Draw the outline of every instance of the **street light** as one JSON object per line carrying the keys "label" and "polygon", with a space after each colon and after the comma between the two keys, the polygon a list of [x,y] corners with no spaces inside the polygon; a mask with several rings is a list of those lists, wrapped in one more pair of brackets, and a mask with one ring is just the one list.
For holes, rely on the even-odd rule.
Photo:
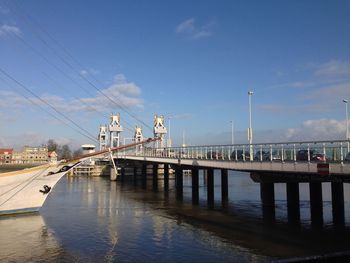
{"label": "street light", "polygon": [[344,104],[345,103],[346,119],[346,139],[349,140],[350,140],[349,131],[349,126],[348,111],[348,101],[347,99],[343,99]]}
{"label": "street light", "polygon": [[231,125],[231,143],[233,146],[234,142],[234,120],[232,120],[230,121]]}
{"label": "street light", "polygon": [[169,122],[168,127],[169,125],[168,130],[168,140],[167,147],[171,147],[172,146],[171,139],[171,120],[172,116],[169,116],[168,118]]}
{"label": "street light", "polygon": [[252,144],[253,138],[252,121],[252,115],[251,102],[251,98],[253,94],[253,91],[248,91],[249,103],[249,121],[248,136],[248,140],[250,147],[250,159],[252,162],[253,158],[253,151]]}

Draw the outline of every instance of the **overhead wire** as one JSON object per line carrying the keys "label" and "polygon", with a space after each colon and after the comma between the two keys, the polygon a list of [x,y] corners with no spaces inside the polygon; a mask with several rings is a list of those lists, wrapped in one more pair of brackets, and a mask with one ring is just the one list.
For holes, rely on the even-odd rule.
{"label": "overhead wire", "polygon": [[[33,96],[46,105],[58,114],[71,123],[79,129],[83,131],[84,131],[84,133],[90,137],[90,139],[95,137],[90,132],[83,128],[70,118],[63,113],[61,112],[52,105],[45,100],[43,99],[27,87],[19,81],[13,77],[8,73],[0,67],[0,72],[8,78],[10,79]],[[95,141],[97,141],[97,139],[92,139]]]}
{"label": "overhead wire", "polygon": [[[64,58],[53,48],[38,34],[33,31],[37,38],[47,46],[60,60],[78,74],[78,76],[84,80],[92,87],[98,92],[111,102],[120,108],[124,112],[137,121],[141,123],[152,131],[152,127],[128,111],[126,105],[120,100],[116,97],[113,96],[113,99],[107,95],[82,74],[79,74],[79,70],[78,70],[69,62]],[[35,24],[37,28],[38,28],[45,34],[69,57],[80,67],[84,70],[88,72],[85,66],[84,66],[75,58],[71,54],[67,49],[54,38],[53,38],[51,34],[47,31],[37,22],[28,14],[22,9],[23,15],[19,14],[21,16],[25,18],[29,23]],[[101,83],[97,78],[90,74],[95,81]],[[17,10],[22,8],[12,1],[13,4],[17,6]],[[118,102],[114,101],[117,100]]]}
{"label": "overhead wire", "polygon": [[[19,92],[18,93],[18,94],[38,108],[46,113],[55,119],[67,126],[73,130],[77,132],[81,135],[93,141],[98,141],[94,138],[91,138],[91,137],[85,134],[73,127],[72,126],[56,116],[49,111],[48,111],[43,107],[39,104],[34,101],[34,100]],[[12,88],[15,89],[13,85],[12,85],[3,78],[2,78],[0,74],[0,79]]]}
{"label": "overhead wire", "polygon": [[[80,88],[86,92],[92,97],[94,97],[94,95],[90,93],[90,91],[82,86],[82,85],[69,75],[66,73],[59,67],[53,63],[45,56],[41,53],[35,48],[30,44],[22,37],[20,35],[14,34],[14,36],[22,42],[25,46],[29,47],[32,51],[33,52],[43,59],[44,61],[54,68],[63,75],[71,81]],[[130,126],[132,125],[127,122],[125,123]],[[127,129],[131,130],[130,128]]]}

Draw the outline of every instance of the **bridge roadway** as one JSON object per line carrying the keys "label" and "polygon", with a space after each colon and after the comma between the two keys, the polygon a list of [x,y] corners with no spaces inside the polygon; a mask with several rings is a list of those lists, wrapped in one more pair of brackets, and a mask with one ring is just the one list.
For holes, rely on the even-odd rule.
{"label": "bridge roadway", "polygon": [[117,159],[121,159],[145,162],[148,163],[176,165],[191,168],[204,169],[208,168],[215,169],[222,169],[242,171],[257,174],[274,175],[277,183],[277,175],[283,175],[283,179],[297,177],[299,182],[318,178],[322,181],[340,180],[350,182],[350,160],[349,141],[319,141],[317,142],[275,143],[271,144],[235,145],[195,146],[185,147],[176,147],[160,149],[147,148],[137,152],[136,149],[118,153]]}
{"label": "bridge roadway", "polygon": [[[222,145],[158,148],[137,147],[118,152],[114,157],[118,166],[123,162],[130,166],[134,165],[134,180],[136,176],[137,167],[142,166],[142,178],[144,183],[147,175],[146,169],[150,164],[153,168],[153,186],[157,190],[158,172],[159,165],[164,165],[164,189],[168,189],[169,183],[169,166],[175,170],[175,177],[176,195],[182,200],[183,186],[183,170],[192,170],[192,200],[194,204],[198,204],[198,170],[203,169],[206,175],[207,200],[209,208],[214,206],[214,169],[221,169],[221,199],[224,206],[228,200],[228,170],[233,170],[249,172],[252,179],[260,185],[263,214],[267,215],[274,214],[275,201],[274,192],[274,183],[286,183],[286,188],[288,215],[288,220],[295,221],[300,221],[300,206],[299,183],[309,183],[311,221],[317,225],[322,225],[323,219],[322,182],[330,182],[331,188],[333,221],[338,224],[344,225],[344,194],[343,183],[350,183],[350,141],[320,141],[315,142],[278,143],[243,145]],[[121,168],[121,180],[125,175],[124,168]],[[111,174],[111,180],[116,180],[116,176]]]}
{"label": "bridge roadway", "polygon": [[196,168],[226,169],[247,172],[259,172],[277,174],[281,174],[285,173],[294,175],[301,174],[327,175],[321,173],[328,169],[319,165],[324,164],[329,167],[328,171],[329,175],[341,176],[345,179],[350,180],[350,163],[329,163],[309,162],[271,161],[273,162],[263,161],[264,162],[256,161],[244,161],[222,160],[211,160],[190,158],[160,157],[125,155],[120,155],[116,158],[121,159],[152,163],[178,165]]}

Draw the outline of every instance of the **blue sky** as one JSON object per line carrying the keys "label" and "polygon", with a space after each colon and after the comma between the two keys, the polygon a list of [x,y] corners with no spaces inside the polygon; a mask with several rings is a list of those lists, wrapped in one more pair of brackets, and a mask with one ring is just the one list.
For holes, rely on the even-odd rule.
{"label": "blue sky", "polygon": [[[108,123],[110,112],[120,112],[123,126],[131,128],[139,123],[99,94],[85,79],[122,103],[135,116],[151,126],[154,114],[163,114],[167,117],[171,116],[171,133],[175,144],[180,144],[183,130],[188,144],[231,143],[231,120],[235,120],[235,142],[247,143],[246,130],[248,126],[248,90],[252,90],[254,142],[330,139],[345,138],[345,108],[342,98],[350,98],[350,1],[67,1],[8,1],[0,0],[0,67],[43,99],[49,102],[96,136],[100,124]],[[0,146],[43,143],[49,138],[78,145],[89,141],[78,133],[62,124],[24,99],[22,95],[33,97],[0,73]],[[144,126],[144,136],[151,137],[151,131]],[[131,133],[127,130],[123,137],[130,137]]]}

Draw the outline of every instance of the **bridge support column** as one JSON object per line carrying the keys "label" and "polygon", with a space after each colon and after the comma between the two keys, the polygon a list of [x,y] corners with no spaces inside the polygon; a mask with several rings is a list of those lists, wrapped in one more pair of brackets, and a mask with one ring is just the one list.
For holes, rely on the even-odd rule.
{"label": "bridge support column", "polygon": [[221,188],[222,200],[222,204],[223,206],[227,206],[228,202],[228,170],[226,169],[221,169]]}
{"label": "bridge support column", "polygon": [[169,166],[168,164],[164,164],[164,190],[167,191],[169,190]]}
{"label": "bridge support column", "polygon": [[137,184],[137,170],[138,170],[136,166],[134,167],[133,176],[133,182],[136,187]]}
{"label": "bridge support column", "polygon": [[343,226],[345,222],[344,207],[344,195],[343,182],[331,182],[332,202],[332,203],[333,225]]}
{"label": "bridge support column", "polygon": [[275,218],[275,208],[274,189],[274,184],[269,182],[261,182],[260,185],[260,194],[262,202],[263,216],[263,220],[267,223],[269,224],[274,222]]}
{"label": "bridge support column", "polygon": [[311,222],[313,226],[317,226],[318,227],[323,225],[323,209],[322,190],[322,186],[321,182],[310,182],[309,185],[310,193],[310,197],[311,217]]}
{"label": "bridge support column", "polygon": [[199,170],[197,169],[192,169],[191,174],[192,172],[192,203],[194,204],[198,204],[199,202]]}
{"label": "bridge support column", "polygon": [[142,175],[141,175],[142,177],[142,188],[146,189],[147,187],[147,164],[142,164],[142,173],[141,171]]}
{"label": "bridge support column", "polygon": [[121,177],[121,182],[124,182],[125,180],[125,167],[121,167],[121,175],[120,179]]}
{"label": "bridge support column", "polygon": [[112,181],[116,181],[117,179],[117,174],[113,166],[112,168],[111,166],[110,171],[110,180]]}
{"label": "bridge support column", "polygon": [[175,175],[176,193],[176,199],[181,200],[183,200],[183,172],[181,168],[179,167],[178,166],[175,170]]}
{"label": "bridge support column", "polygon": [[212,169],[207,169],[207,203],[209,208],[213,208],[214,206],[214,170]]}
{"label": "bridge support column", "polygon": [[157,191],[158,189],[158,164],[153,164],[153,170],[152,170],[153,172],[152,177],[153,187],[153,191]]}
{"label": "bridge support column", "polygon": [[292,224],[299,224],[300,222],[300,205],[299,188],[299,184],[296,182],[288,182],[290,183],[286,183],[287,201],[288,217],[288,222]]}

